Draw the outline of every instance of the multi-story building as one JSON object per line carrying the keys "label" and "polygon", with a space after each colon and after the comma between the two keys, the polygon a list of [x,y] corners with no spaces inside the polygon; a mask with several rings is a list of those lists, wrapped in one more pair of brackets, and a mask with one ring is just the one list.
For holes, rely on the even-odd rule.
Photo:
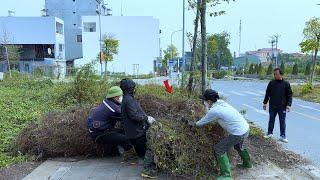
{"label": "multi-story building", "polygon": [[45,16],[51,16],[60,18],[64,21],[65,29],[65,39],[66,59],[68,64],[73,64],[74,59],[78,59],[83,57],[82,46],[82,22],[81,20],[82,16],[96,16],[99,14],[103,16],[105,15],[109,15],[108,9],[106,7],[103,0],[45,0],[45,8],[43,11]]}
{"label": "multi-story building", "polygon": [[18,69],[22,72],[27,72],[25,73],[33,72],[37,68],[41,68],[46,73],[53,72],[56,76],[63,77],[65,74],[65,68],[66,64],[65,59],[65,50],[64,27],[64,21],[55,17],[0,17],[0,43],[2,46],[0,54],[1,59],[0,68],[0,72],[5,72],[8,68],[5,59],[6,55],[4,50],[4,46],[8,47],[12,46],[16,47],[20,50],[16,53],[20,56]]}
{"label": "multi-story building", "polygon": [[[134,67],[139,67],[139,74],[147,74],[154,71],[154,59],[159,57],[159,36],[160,32],[159,25],[159,20],[152,17],[146,16],[102,16],[99,21],[99,16],[82,16],[83,26],[82,38],[83,42],[83,59],[75,60],[75,66],[80,67],[85,64],[92,62],[93,60],[97,62],[94,67],[97,73],[101,74],[101,65],[98,60],[100,49],[100,26],[102,38],[106,36],[111,36],[119,41],[119,54],[114,56],[114,61],[108,63],[108,72],[124,72],[128,74],[135,74],[136,72],[132,70],[137,68]],[[105,72],[105,67],[103,62],[102,67],[102,72]]]}

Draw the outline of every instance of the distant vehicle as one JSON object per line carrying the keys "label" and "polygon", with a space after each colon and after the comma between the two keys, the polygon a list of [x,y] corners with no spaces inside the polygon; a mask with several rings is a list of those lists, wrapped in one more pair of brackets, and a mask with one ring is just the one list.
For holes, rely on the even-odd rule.
{"label": "distant vehicle", "polygon": [[226,71],[230,68],[222,66],[221,68],[220,66],[220,70],[225,70]]}

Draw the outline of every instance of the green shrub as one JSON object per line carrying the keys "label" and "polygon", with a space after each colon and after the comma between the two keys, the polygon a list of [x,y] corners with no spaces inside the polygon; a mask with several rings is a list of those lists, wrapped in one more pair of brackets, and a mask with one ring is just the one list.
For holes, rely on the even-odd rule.
{"label": "green shrub", "polygon": [[216,79],[221,79],[225,77],[228,73],[227,71],[215,71],[212,73],[212,77]]}
{"label": "green shrub", "polygon": [[311,74],[311,68],[310,63],[308,63],[305,69],[305,72],[304,73],[306,76]]}
{"label": "green shrub", "polygon": [[259,72],[259,78],[260,80],[264,80],[265,79],[266,73],[264,69],[262,67]]}
{"label": "green shrub", "polygon": [[295,63],[293,67],[292,74],[294,75],[298,75],[299,69],[298,70],[298,65]]}
{"label": "green shrub", "polygon": [[270,63],[267,70],[267,75],[271,75],[273,71],[272,63]]}
{"label": "green shrub", "polygon": [[304,95],[311,93],[313,89],[313,85],[310,83],[308,83],[304,85],[301,90],[301,94]]}

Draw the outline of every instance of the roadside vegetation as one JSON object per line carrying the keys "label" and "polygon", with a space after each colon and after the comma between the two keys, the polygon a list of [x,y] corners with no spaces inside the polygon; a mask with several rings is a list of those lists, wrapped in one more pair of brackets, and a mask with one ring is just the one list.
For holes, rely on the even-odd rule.
{"label": "roadside vegetation", "polygon": [[320,85],[317,85],[313,86],[309,83],[306,84],[302,86],[292,86],[293,92],[294,97],[296,97],[304,100],[313,102],[320,103]]}

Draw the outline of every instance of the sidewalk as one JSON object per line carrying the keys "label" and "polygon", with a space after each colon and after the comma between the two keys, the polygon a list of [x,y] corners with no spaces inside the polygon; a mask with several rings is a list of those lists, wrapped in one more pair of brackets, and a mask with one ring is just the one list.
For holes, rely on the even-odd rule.
{"label": "sidewalk", "polygon": [[[141,159],[137,164],[123,163],[119,157],[114,157],[110,158],[88,159],[80,159],[64,158],[60,159],[48,160],[43,163],[27,176],[22,180],[89,180],[87,179],[94,180],[139,180],[143,179],[140,174],[140,173],[143,168]],[[157,179],[172,179],[167,176],[163,175]]]}
{"label": "sidewalk", "polygon": [[[123,163],[119,157],[111,157],[113,158],[81,159],[63,158],[45,161],[31,173],[22,180],[140,180],[144,179],[140,175],[142,168],[142,159],[137,164]],[[247,180],[248,179],[263,180],[267,179],[272,180],[282,179],[287,180],[292,180],[296,179],[301,180],[320,180],[320,170],[311,166],[300,166],[288,169],[282,169],[269,162],[265,162],[254,166],[252,169],[248,170],[233,168],[233,174],[235,179]],[[168,175],[162,174],[156,179],[160,180],[173,179],[178,179]]]}

